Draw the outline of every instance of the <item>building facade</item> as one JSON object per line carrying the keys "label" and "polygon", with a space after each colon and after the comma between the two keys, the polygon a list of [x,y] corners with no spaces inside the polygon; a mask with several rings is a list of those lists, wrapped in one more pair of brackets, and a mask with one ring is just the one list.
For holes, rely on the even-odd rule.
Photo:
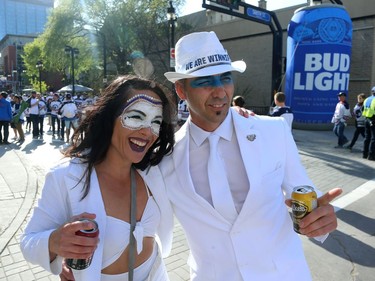
{"label": "building facade", "polygon": [[22,87],[22,83],[25,71],[22,62],[23,46],[27,43],[32,42],[39,34],[43,33],[48,17],[54,6],[54,0],[0,0],[0,88],[15,91]]}
{"label": "building facade", "polygon": [[[236,85],[236,94],[245,96],[248,106],[260,114],[267,114],[268,110],[271,105],[274,91],[284,91],[285,75],[284,70],[280,89],[272,89],[271,83],[272,75],[272,58],[273,36],[269,27],[252,21],[236,18],[213,11],[207,10],[180,18],[179,21],[185,21],[191,23],[194,31],[215,31],[230,55],[232,60],[244,60],[247,64],[247,70],[241,74],[235,73]],[[354,1],[344,0],[343,4],[350,16],[353,24],[352,47],[349,88],[349,101],[351,108],[356,104],[357,94],[361,93],[370,94],[370,90],[375,84],[375,5],[366,0],[358,0]],[[308,4],[285,8],[275,11],[283,31],[283,57],[286,57],[287,39],[287,29],[294,12],[298,9]],[[329,0],[322,3],[331,3]]]}
{"label": "building facade", "polygon": [[36,35],[43,32],[45,24],[50,13],[54,6],[54,0],[0,0],[0,40],[7,35]]}

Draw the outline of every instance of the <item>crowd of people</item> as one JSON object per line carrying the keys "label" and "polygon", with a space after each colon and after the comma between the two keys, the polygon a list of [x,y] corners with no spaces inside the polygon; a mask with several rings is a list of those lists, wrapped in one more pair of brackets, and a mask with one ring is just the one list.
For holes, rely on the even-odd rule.
{"label": "crowd of people", "polygon": [[[25,94],[21,95],[15,94],[9,94],[5,92],[1,92],[0,123],[0,134],[3,130],[0,140],[0,144],[10,144],[9,139],[9,127],[13,129],[14,135],[13,139],[17,145],[21,145],[25,140],[25,133],[31,133],[34,139],[43,139],[44,133],[52,134],[53,139],[69,142],[70,138],[71,132],[77,128],[79,123],[84,116],[85,109],[90,106],[94,105],[97,98],[85,93],[79,96],[73,98],[69,92],[60,94],[58,93],[51,93],[44,95],[35,91],[31,91],[30,95]],[[46,129],[45,122],[48,127]]]}
{"label": "crowd of people", "polygon": [[[371,161],[375,161],[375,102],[374,98],[375,94],[375,86],[371,90],[371,94],[368,98],[364,93],[357,94],[357,103],[350,111],[350,106],[347,100],[347,95],[344,91],[337,94],[339,100],[337,104],[332,118],[332,122],[334,125],[333,131],[338,138],[338,142],[335,148],[345,148],[351,150],[357,141],[360,135],[364,138],[362,152],[363,158]],[[350,118],[354,118],[355,126],[355,130],[352,138],[349,144],[345,146],[349,141],[349,140],[344,133],[348,122]]]}
{"label": "crowd of people", "polygon": [[[232,61],[214,32],[195,32],[182,37],[176,44],[175,71],[165,73],[181,101],[177,110],[172,101],[172,94],[163,86],[154,81],[133,76],[121,76],[112,81],[95,103],[83,110],[67,93],[62,101],[58,94],[52,94],[47,100],[34,91],[29,99],[14,100],[14,110],[6,97],[0,98],[0,105],[5,104],[12,115],[10,123],[16,115],[20,123],[30,118],[33,138],[43,137],[44,130],[43,121],[47,115],[52,135],[70,142],[70,147],[63,151],[66,159],[49,171],[38,203],[21,238],[21,248],[25,259],[59,275],[62,280],[140,280],[165,281],[169,280],[162,258],[170,255],[174,215],[184,229],[190,249],[189,267],[192,281],[223,280],[311,280],[311,274],[304,256],[302,244],[295,231],[289,213],[293,188],[300,186],[312,186],[318,194],[317,207],[299,222],[299,233],[323,243],[327,237],[337,226],[337,219],[331,202],[341,194],[341,188],[334,188],[324,194],[311,181],[301,163],[292,134],[293,111],[285,103],[285,94],[280,92],[275,95],[275,107],[270,117],[257,115],[245,108],[245,99],[240,96],[234,97],[234,82],[232,72],[243,72],[247,69],[245,61]],[[364,158],[375,160],[375,86],[372,97],[358,96],[358,103],[353,112],[357,128],[364,127]],[[333,120],[335,133],[339,137],[338,146],[342,147],[349,141],[343,134],[348,119],[346,94],[341,91]],[[89,259],[93,259],[88,269],[78,270],[70,267],[65,259]],[[93,219],[99,229],[99,236],[94,238],[76,235],[77,231],[93,230]],[[348,148],[352,148],[363,129],[357,129]],[[180,116],[179,131],[175,130],[175,117]],[[18,126],[15,126],[20,141],[25,139]]]}

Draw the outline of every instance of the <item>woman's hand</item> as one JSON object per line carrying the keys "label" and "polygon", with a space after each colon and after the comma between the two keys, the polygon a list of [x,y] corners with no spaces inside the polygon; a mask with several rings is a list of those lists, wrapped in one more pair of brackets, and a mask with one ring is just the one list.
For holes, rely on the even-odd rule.
{"label": "woman's hand", "polygon": [[234,108],[238,114],[246,118],[248,118],[249,116],[253,116],[256,114],[250,110],[248,110],[245,108],[238,106],[232,106],[232,108]]}
{"label": "woman's hand", "polygon": [[75,279],[71,269],[67,266],[65,260],[63,260],[62,269],[62,271],[59,276],[61,281],[75,281]]}
{"label": "woman's hand", "polygon": [[82,214],[72,217],[71,221],[67,222],[59,228],[52,232],[49,238],[49,243],[50,261],[53,261],[56,257],[58,255],[65,258],[81,259],[85,259],[91,256],[94,252],[96,248],[99,241],[99,237],[87,237],[76,235],[77,231],[86,229],[87,230],[91,229],[95,227],[92,222],[78,220],[85,218],[91,219],[95,219],[96,215],[87,213],[82,213]]}

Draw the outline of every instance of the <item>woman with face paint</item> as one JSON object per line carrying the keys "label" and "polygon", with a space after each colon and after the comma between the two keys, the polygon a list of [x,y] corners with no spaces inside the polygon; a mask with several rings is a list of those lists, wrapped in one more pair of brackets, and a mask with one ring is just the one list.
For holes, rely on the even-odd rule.
{"label": "woman with face paint", "polygon": [[[86,117],[73,135],[73,144],[65,153],[67,160],[55,167],[47,174],[45,184],[40,198],[21,240],[21,248],[26,260],[40,265],[54,274],[60,274],[61,280],[99,280],[103,281],[122,280],[169,280],[162,258],[170,252],[172,239],[173,221],[172,211],[165,192],[164,182],[157,165],[165,155],[171,152],[174,142],[174,132],[172,123],[173,107],[167,95],[159,85],[154,82],[131,76],[124,76],[118,78],[109,85],[94,107],[86,113]],[[81,270],[68,268],[69,259],[87,259],[92,256],[91,265]],[[96,221],[99,231],[98,237],[87,237],[75,234],[80,231],[84,232],[91,229],[95,226],[91,219]]]}

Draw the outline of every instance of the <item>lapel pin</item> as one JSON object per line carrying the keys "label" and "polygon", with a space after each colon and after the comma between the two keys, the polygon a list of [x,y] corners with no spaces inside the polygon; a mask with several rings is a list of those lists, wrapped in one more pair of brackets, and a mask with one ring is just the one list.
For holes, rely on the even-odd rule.
{"label": "lapel pin", "polygon": [[256,139],[256,135],[254,134],[250,134],[252,135],[247,135],[247,139],[250,141],[254,141]]}

